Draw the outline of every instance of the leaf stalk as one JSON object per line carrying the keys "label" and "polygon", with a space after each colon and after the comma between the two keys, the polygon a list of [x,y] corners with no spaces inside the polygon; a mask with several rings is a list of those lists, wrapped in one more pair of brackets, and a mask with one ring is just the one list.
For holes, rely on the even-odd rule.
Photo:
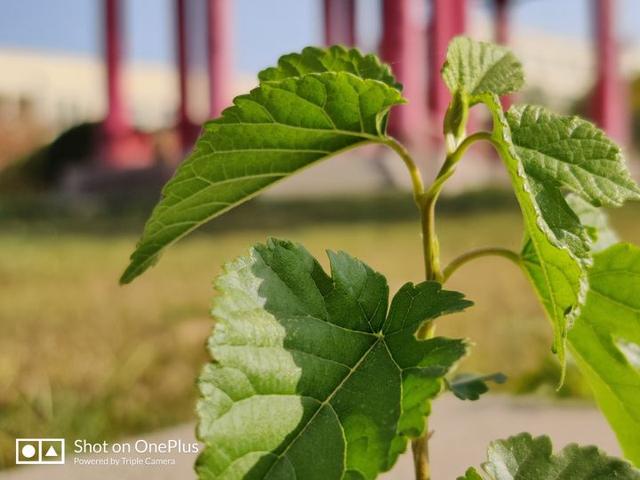
{"label": "leaf stalk", "polygon": [[457,270],[467,263],[475,259],[488,256],[498,256],[506,259],[512,262],[519,267],[521,267],[522,263],[520,255],[516,252],[509,249],[498,247],[488,247],[486,248],[479,248],[465,253],[452,260],[443,271],[443,281],[447,281]]}
{"label": "leaf stalk", "polygon": [[420,209],[421,199],[424,194],[424,184],[420,170],[417,166],[407,149],[393,137],[386,137],[384,143],[386,145],[390,147],[404,162],[410,175],[414,199],[414,200]]}

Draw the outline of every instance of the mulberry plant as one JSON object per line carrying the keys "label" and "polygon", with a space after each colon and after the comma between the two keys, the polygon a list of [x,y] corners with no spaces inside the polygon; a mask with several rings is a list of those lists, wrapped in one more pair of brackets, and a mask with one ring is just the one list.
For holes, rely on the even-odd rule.
{"label": "mulberry plant", "polygon": [[[593,391],[597,403],[616,435],[627,461],[609,457],[596,448],[570,445],[554,455],[549,438],[523,434],[491,443],[482,469],[460,467],[461,480],[640,479],[640,414],[640,248],[617,240],[602,209],[640,198],[640,189],[630,176],[620,150],[604,133],[584,119],[559,115],[537,105],[517,105],[504,112],[499,97],[519,90],[525,82],[520,61],[504,48],[462,37],[452,40],[441,72],[452,98],[442,124],[446,156],[436,177],[428,186],[406,148],[386,132],[390,111],[406,101],[389,67],[373,56],[336,46],[327,49],[311,48],[281,57],[277,65],[259,73],[259,87],[239,97],[216,119],[205,124],[195,147],[166,186],[120,281],[128,283],[156,262],[161,252],[186,234],[300,170],[346,150],[374,143],[392,149],[407,167],[421,221],[426,281],[405,284],[390,298],[386,277],[344,252],[328,252],[330,273],[299,244],[272,238],[225,265],[217,281],[213,313],[216,323],[208,344],[212,360],[200,374],[197,436],[204,446],[195,467],[200,479],[370,480],[392,467],[400,454],[411,446],[417,480],[429,480],[428,421],[432,401],[448,389],[461,398],[476,399],[492,377],[451,377],[456,363],[470,350],[467,340],[435,336],[437,318],[472,307],[472,302],[442,286],[462,266],[480,256],[497,255],[514,262],[526,276],[546,312],[554,334],[552,349],[563,368],[569,351]],[[502,159],[522,213],[524,233],[521,251],[493,247],[470,251],[441,266],[434,210],[442,190],[471,144],[488,142]],[[466,133],[470,109],[486,108],[492,117],[491,130]]]}

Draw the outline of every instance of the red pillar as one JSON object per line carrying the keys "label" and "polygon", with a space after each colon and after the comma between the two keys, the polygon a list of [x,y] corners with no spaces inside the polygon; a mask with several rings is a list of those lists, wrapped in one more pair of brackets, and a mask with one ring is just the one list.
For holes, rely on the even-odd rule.
{"label": "red pillar", "polygon": [[597,58],[596,63],[596,84],[592,101],[593,116],[596,123],[614,138],[622,143],[626,143],[629,138],[629,119],[628,112],[625,107],[625,92],[622,80],[619,76],[617,43],[615,37],[615,10],[616,2],[612,0],[594,0],[593,8],[595,25],[595,33]]}
{"label": "red pillar", "polygon": [[331,45],[340,44],[346,46],[355,46],[356,41],[355,36],[355,0],[324,0],[324,36],[326,45]]}
{"label": "red pillar", "polygon": [[507,44],[509,39],[508,20],[508,16],[509,0],[495,0],[495,41],[500,44],[505,45]]}
{"label": "red pillar", "polygon": [[[503,45],[507,45],[509,41],[509,0],[494,0],[495,7],[494,30],[495,41],[499,44]],[[512,97],[508,95],[501,98],[502,102],[503,108],[508,109],[512,103]]]}
{"label": "red pillar", "polygon": [[219,116],[223,109],[229,106],[229,91],[231,60],[230,52],[231,22],[231,0],[208,0],[207,9],[208,33],[208,53],[209,85],[210,116],[214,118]]}
{"label": "red pillar", "polygon": [[103,158],[107,167],[115,167],[117,163],[116,156],[120,139],[128,133],[130,129],[122,89],[122,46],[121,42],[122,38],[120,0],[104,0],[105,42],[105,54],[107,89],[107,115],[103,123],[105,147]]}
{"label": "red pillar", "polygon": [[411,16],[415,13],[416,0],[383,0],[382,18],[383,22],[382,41],[380,48],[380,53],[384,61],[392,66],[393,73],[403,85],[403,94],[409,103],[395,108],[391,115],[389,128],[392,134],[404,140],[420,136],[424,117],[424,84],[420,68],[422,64],[423,44],[423,37],[420,24],[417,19]]}
{"label": "red pillar", "polygon": [[121,0],[103,0],[104,28],[104,51],[106,68],[107,100],[107,113],[102,125],[102,133],[96,154],[102,167],[108,169],[122,169],[145,168],[151,166],[155,160],[153,143],[151,137],[136,131],[131,127],[127,110],[122,81],[122,46],[123,40],[121,10],[122,4]]}
{"label": "red pillar", "polygon": [[187,15],[186,4],[188,0],[176,0],[175,5],[176,31],[176,59],[178,71],[179,102],[177,116],[177,128],[180,136],[182,147],[185,149],[190,147],[197,137],[199,128],[191,121],[189,114],[188,65]]}
{"label": "red pillar", "polygon": [[[440,126],[450,99],[448,91],[440,75],[440,70],[445,58],[448,44],[453,37],[463,34],[466,28],[466,0],[431,0],[431,17],[428,32],[429,43],[428,48],[428,105],[433,125]],[[440,130],[432,132],[439,138],[441,134]]]}

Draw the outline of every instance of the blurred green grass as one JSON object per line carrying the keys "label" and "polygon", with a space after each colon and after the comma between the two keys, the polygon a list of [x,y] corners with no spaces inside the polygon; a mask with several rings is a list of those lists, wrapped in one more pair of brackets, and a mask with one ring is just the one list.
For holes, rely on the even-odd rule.
{"label": "blurred green grass", "polygon": [[[86,217],[36,214],[26,222],[23,213],[4,218],[0,233],[0,453],[0,462],[10,465],[14,437],[60,436],[98,441],[154,429],[194,418],[195,378],[207,357],[203,346],[213,324],[207,313],[213,296],[212,281],[221,264],[242,253],[253,244],[274,236],[301,242],[326,265],[325,249],[348,251],[387,276],[393,293],[406,281],[422,281],[422,267],[419,232],[411,207],[396,209],[389,199],[374,203],[352,203],[341,208],[338,203],[298,207],[298,215],[287,207],[271,211],[263,206],[227,227],[193,235],[168,251],[158,265],[131,285],[121,288],[116,282],[138,237],[139,219],[101,221]],[[515,267],[499,258],[486,258],[462,268],[446,286],[463,292],[477,304],[467,312],[446,317],[438,322],[438,334],[468,337],[476,344],[470,357],[461,366],[461,370],[484,372],[502,371],[511,378],[503,388],[512,391],[526,391],[539,387],[553,390],[558,369],[550,358],[550,330],[530,288]],[[444,263],[469,248],[496,244],[517,249],[521,239],[520,219],[510,200],[477,208],[473,201],[464,208],[448,208],[444,202],[438,225]],[[640,243],[637,205],[616,212],[612,220],[623,238]],[[584,394],[583,385],[570,376],[565,395]],[[327,208],[337,210],[339,216],[322,215]],[[296,221],[303,217],[315,221]]]}

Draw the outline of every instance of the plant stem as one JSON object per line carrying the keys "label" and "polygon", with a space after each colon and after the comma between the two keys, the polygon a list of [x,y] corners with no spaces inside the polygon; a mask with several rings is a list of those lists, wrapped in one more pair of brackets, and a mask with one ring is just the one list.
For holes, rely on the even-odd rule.
{"label": "plant stem", "polygon": [[422,233],[423,249],[425,268],[425,276],[426,280],[430,280],[441,281],[442,274],[440,270],[439,245],[435,230],[435,207],[438,195],[427,196],[423,204],[421,213],[422,215]]}
{"label": "plant stem", "polygon": [[492,141],[491,132],[480,131],[470,135],[460,142],[459,144],[451,143],[450,151],[448,152],[445,160],[434,182],[430,187],[426,195],[434,196],[438,196],[443,188],[445,182],[452,176],[455,171],[455,167],[469,147],[474,143],[483,140]]}
{"label": "plant stem", "polygon": [[[431,480],[429,458],[428,445],[429,433],[425,431],[425,435],[417,439],[412,441],[412,450],[416,480]],[[426,426],[428,427],[428,422]]]}
{"label": "plant stem", "polygon": [[420,209],[421,199],[424,194],[424,185],[420,171],[406,148],[393,137],[386,137],[384,144],[388,146],[398,154],[405,164],[411,177],[414,200]]}
{"label": "plant stem", "polygon": [[[435,206],[445,182],[453,175],[456,165],[469,147],[476,141],[490,139],[490,132],[477,132],[461,140],[450,134],[446,135],[446,147],[447,155],[441,169],[429,190],[425,192],[421,174],[406,148],[392,137],[387,137],[383,143],[393,149],[403,160],[411,176],[414,200],[419,208],[421,218],[425,276],[427,280],[443,282],[445,277],[440,266],[439,245],[435,229]],[[425,419],[425,432],[423,436],[412,441],[412,450],[416,480],[431,480],[428,447],[429,434],[428,419]],[[418,338],[425,339],[433,337],[435,332],[435,326],[433,322],[428,322],[417,333]]]}
{"label": "plant stem", "polygon": [[443,281],[443,275],[440,268],[439,251],[439,245],[435,229],[435,206],[445,182],[454,174],[456,165],[470,146],[474,143],[481,140],[488,140],[492,137],[490,132],[481,131],[473,134],[458,142],[452,137],[448,135],[447,148],[447,156],[435,180],[426,193],[422,197],[422,201],[419,205],[421,211],[422,221],[423,246],[425,265],[425,275],[427,280]]}
{"label": "plant stem", "polygon": [[490,139],[492,133],[481,131],[468,136],[459,142],[450,135],[447,139],[447,156],[435,180],[426,193],[422,196],[423,200],[420,206],[422,217],[423,249],[424,253],[426,279],[442,282],[443,278],[440,265],[439,254],[439,245],[435,229],[435,206],[445,182],[453,175],[456,166],[468,148],[477,141]]}
{"label": "plant stem", "polygon": [[499,256],[508,259],[518,266],[521,266],[521,260],[519,255],[515,252],[509,249],[497,247],[490,247],[488,248],[483,248],[472,250],[463,254],[451,261],[443,271],[443,281],[447,280],[461,267],[468,262],[480,257],[489,256]]}

